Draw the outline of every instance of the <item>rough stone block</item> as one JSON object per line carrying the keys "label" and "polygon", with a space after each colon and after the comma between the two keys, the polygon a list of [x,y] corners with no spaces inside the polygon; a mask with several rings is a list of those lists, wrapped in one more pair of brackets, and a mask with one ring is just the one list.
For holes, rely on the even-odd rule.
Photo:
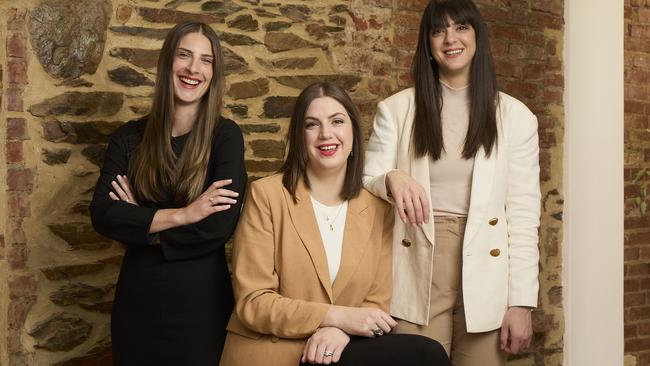
{"label": "rough stone block", "polygon": [[308,48],[320,48],[321,46],[306,40],[292,33],[274,32],[267,32],[265,36],[264,43],[269,50],[274,53],[292,50]]}
{"label": "rough stone block", "polygon": [[30,191],[33,189],[34,179],[34,175],[32,169],[15,168],[11,168],[7,170],[7,187],[9,191]]}
{"label": "rough stone block", "polygon": [[249,14],[243,14],[245,15],[240,15],[231,20],[226,23],[230,28],[234,28],[239,29],[245,31],[255,31],[259,29],[259,22],[255,19]]}
{"label": "rough stone block", "polygon": [[23,149],[23,145],[22,141],[8,141],[6,144],[6,162],[9,164],[14,164],[24,162]]}
{"label": "rough stone block", "polygon": [[8,87],[6,92],[7,102],[7,110],[14,112],[23,112],[23,100],[22,98],[23,88],[19,86],[13,85]]}
{"label": "rough stone block", "polygon": [[296,101],[296,97],[280,96],[272,96],[266,98],[264,102],[264,116],[267,118],[287,118],[291,116]]}
{"label": "rough stone block", "polygon": [[88,338],[92,329],[92,324],[85,320],[77,316],[63,312],[53,315],[36,324],[35,327],[28,332],[36,341],[35,347],[45,349],[51,351],[69,351],[86,341]]}
{"label": "rough stone block", "polygon": [[173,10],[167,9],[159,9],[143,7],[139,7],[137,10],[138,15],[143,19],[150,22],[159,23],[166,23],[175,24],[186,21],[199,21],[207,24],[218,23],[224,23],[224,18],[215,14],[197,14]]}
{"label": "rough stone block", "polygon": [[9,78],[8,76],[9,83],[19,84],[23,85],[28,83],[27,70],[27,66],[26,61],[21,59],[22,60],[9,60],[7,69],[8,69]]}
{"label": "rough stone block", "polygon": [[115,114],[122,108],[123,102],[123,94],[119,92],[66,92],[62,94],[48,99],[40,103],[32,105],[29,110],[32,115],[42,117],[57,115],[88,116],[97,115],[110,116]]}
{"label": "rough stone block", "polygon": [[25,58],[26,54],[26,50],[25,43],[26,41],[24,35],[19,33],[15,33],[8,37],[7,44],[7,56],[10,57],[21,58]]}
{"label": "rough stone block", "polygon": [[47,279],[52,281],[61,280],[69,280],[81,276],[99,273],[105,268],[105,264],[100,262],[94,262],[96,263],[73,264],[67,265],[51,266],[40,269]]}
{"label": "rough stone block", "polygon": [[228,94],[235,99],[242,99],[263,96],[269,92],[269,83],[268,79],[261,78],[256,80],[233,83],[230,87]]}
{"label": "rough stone block", "polygon": [[71,0],[40,2],[30,13],[29,29],[31,37],[32,48],[36,54],[39,61],[47,73],[56,78],[76,78],[85,73],[93,74],[101,61],[106,40],[106,32],[112,11],[112,6],[110,0],[86,0],[82,2]]}

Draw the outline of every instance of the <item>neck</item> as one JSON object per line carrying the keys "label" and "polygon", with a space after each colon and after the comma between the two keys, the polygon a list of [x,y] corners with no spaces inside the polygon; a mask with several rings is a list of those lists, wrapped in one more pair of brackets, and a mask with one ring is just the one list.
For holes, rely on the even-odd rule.
{"label": "neck", "polygon": [[306,172],[310,185],[311,194],[315,199],[323,204],[330,206],[340,204],[343,200],[341,194],[345,180],[345,166],[337,172],[331,172],[315,171],[308,166]]}
{"label": "neck", "polygon": [[193,127],[195,123],[198,112],[198,104],[183,105],[177,103],[175,106],[174,116],[174,120],[172,128],[172,136],[179,136],[188,133]]}
{"label": "neck", "polygon": [[469,83],[469,76],[467,72],[457,72],[459,73],[451,74],[448,73],[440,75],[440,80],[449,86],[453,88],[461,88],[466,87]]}

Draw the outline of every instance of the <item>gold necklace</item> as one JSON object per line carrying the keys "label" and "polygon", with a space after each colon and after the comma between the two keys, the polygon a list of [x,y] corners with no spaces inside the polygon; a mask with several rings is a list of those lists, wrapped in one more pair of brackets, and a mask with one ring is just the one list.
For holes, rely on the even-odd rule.
{"label": "gold necklace", "polygon": [[319,207],[319,211],[320,213],[324,218],[327,224],[330,231],[334,231],[334,225],[340,214],[345,203],[345,201],[339,205],[338,209],[332,220],[330,217],[327,213],[322,212],[325,211],[323,207],[329,207],[315,200],[317,203]]}

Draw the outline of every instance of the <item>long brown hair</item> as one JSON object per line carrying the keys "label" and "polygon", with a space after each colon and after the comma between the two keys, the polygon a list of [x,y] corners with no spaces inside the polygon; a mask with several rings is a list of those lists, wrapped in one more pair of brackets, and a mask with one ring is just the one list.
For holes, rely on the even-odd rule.
{"label": "long brown hair", "polygon": [[341,88],[334,84],[324,82],[309,85],[301,92],[297,99],[290,122],[288,134],[288,151],[286,159],[280,170],[283,174],[283,184],[293,197],[294,203],[297,199],[295,193],[299,180],[303,179],[307,187],[309,187],[309,181],[306,174],[306,169],[308,161],[307,149],[305,145],[305,115],[312,101],[321,97],[331,97],[340,103],[345,109],[351,121],[353,133],[353,144],[351,153],[348,158],[344,183],[340,196],[343,200],[347,200],[358,196],[361,190],[362,185],[363,157],[362,138],[360,124],[360,114],[348,94]]}
{"label": "long brown hair", "polygon": [[[199,22],[182,22],[170,30],[163,44],[158,60],[156,81],[152,106],[149,114],[146,118],[146,125],[142,139],[132,158],[129,175],[135,189],[137,198],[141,200],[164,201],[169,193],[176,204],[185,204],[192,201],[203,192],[208,164],[211,152],[211,143],[215,129],[219,121],[224,91],[223,57],[219,40],[215,32],[206,24]],[[179,42],[186,34],[199,32],[209,39],[212,47],[213,57],[212,69],[213,75],[208,90],[200,102],[196,120],[181,154],[178,156],[173,152],[171,142],[175,105],[172,67]]]}
{"label": "long brown hair", "polygon": [[442,96],[438,63],[432,58],[429,40],[432,31],[447,28],[449,17],[457,24],[469,24],[474,28],[476,39],[476,51],[471,63],[469,92],[470,96],[470,105],[469,124],[462,155],[466,159],[473,158],[481,147],[485,150],[486,156],[490,155],[497,141],[497,132],[496,111],[498,103],[498,92],[494,64],[490,48],[486,27],[476,6],[471,0],[431,0],[424,11],[420,25],[417,48],[414,57],[411,70],[415,88],[415,110],[414,127],[411,138],[411,148],[415,157],[422,157],[428,155],[434,160],[439,160],[444,147],[441,122]]}

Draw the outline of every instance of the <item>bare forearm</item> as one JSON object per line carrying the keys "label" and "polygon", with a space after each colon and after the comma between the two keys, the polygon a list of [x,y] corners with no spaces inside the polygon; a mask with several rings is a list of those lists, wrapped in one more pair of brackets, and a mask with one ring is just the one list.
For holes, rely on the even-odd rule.
{"label": "bare forearm", "polygon": [[152,234],[187,224],[183,212],[183,208],[177,209],[165,209],[157,210],[154,216],[148,233]]}

